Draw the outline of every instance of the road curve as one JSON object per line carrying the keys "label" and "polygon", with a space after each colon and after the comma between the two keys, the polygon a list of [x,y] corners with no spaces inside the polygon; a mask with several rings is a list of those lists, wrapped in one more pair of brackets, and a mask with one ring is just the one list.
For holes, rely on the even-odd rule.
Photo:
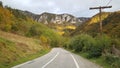
{"label": "road curve", "polygon": [[61,48],[53,48],[49,53],[43,56],[33,60],[27,62],[13,67],[11,68],[103,68],[101,67],[100,66],[93,63],[83,58],[82,57],[75,54],[69,52]]}

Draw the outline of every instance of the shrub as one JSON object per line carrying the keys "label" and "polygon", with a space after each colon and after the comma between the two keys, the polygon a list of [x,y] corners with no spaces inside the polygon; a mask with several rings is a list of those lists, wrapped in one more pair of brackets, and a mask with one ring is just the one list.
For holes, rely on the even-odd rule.
{"label": "shrub", "polygon": [[15,24],[13,24],[11,28],[13,33],[14,32],[15,32],[19,30],[18,26]]}
{"label": "shrub", "polygon": [[88,35],[84,35],[82,36],[84,41],[83,42],[84,46],[83,51],[85,52],[89,52],[91,47],[95,45],[96,45],[96,41],[92,36]]}
{"label": "shrub", "polygon": [[112,42],[112,39],[106,35],[101,35],[103,36],[98,36],[94,39],[98,40],[96,41],[98,46],[101,46],[102,48],[103,55],[104,54],[106,54],[111,52],[112,44],[111,46]]}
{"label": "shrub", "polygon": [[41,30],[39,24],[35,24],[31,26],[28,33],[29,36],[40,36],[41,32]]}
{"label": "shrub", "polygon": [[112,44],[115,45],[116,48],[120,50],[120,39],[119,39],[115,38],[117,39],[112,39]]}
{"label": "shrub", "polygon": [[109,64],[111,64],[115,62],[118,58],[112,55],[106,55],[105,57],[105,61]]}
{"label": "shrub", "polygon": [[64,46],[62,47],[69,49],[70,39],[71,38],[66,38],[65,36],[62,40],[62,44],[60,44]]}
{"label": "shrub", "polygon": [[114,62],[111,66],[113,68],[120,68],[120,58]]}
{"label": "shrub", "polygon": [[78,52],[82,51],[82,49],[84,45],[82,44],[81,35],[74,37],[70,42],[69,48],[72,49],[73,49],[77,52]]}
{"label": "shrub", "polygon": [[73,38],[70,42],[70,47],[69,45],[70,48],[75,50],[76,52],[85,51],[85,52],[90,50],[90,48],[93,44],[94,46],[95,41],[94,38],[93,38],[90,36],[86,34],[83,34],[79,35]]}
{"label": "shrub", "polygon": [[110,55],[106,55],[105,58],[105,62],[111,65],[112,68],[120,68],[119,62],[120,64],[120,58],[116,56],[109,54]]}
{"label": "shrub", "polygon": [[95,40],[93,41],[95,41],[94,45],[91,46],[89,51],[88,54],[89,52],[88,57],[90,58],[95,57],[96,58],[102,55],[102,53],[105,54],[107,54],[111,52],[111,47],[112,49],[111,42],[112,44],[111,38],[105,35],[101,35],[103,36],[98,36],[94,38]]}
{"label": "shrub", "polygon": [[81,52],[80,51],[88,53],[88,57],[91,58],[96,57],[96,58],[102,55],[102,53],[105,53],[105,55],[108,51],[108,53],[111,52],[111,46],[112,48],[111,43],[111,38],[109,38],[109,37],[105,35],[101,36],[98,36],[94,38],[91,36],[86,34],[83,34],[76,36],[71,40],[69,44],[69,48],[77,52]]}
{"label": "shrub", "polygon": [[11,30],[11,25],[7,24],[5,25],[3,30],[6,31],[6,32]]}
{"label": "shrub", "polygon": [[95,57],[96,58],[102,55],[103,46],[102,48],[102,46],[94,45],[95,46],[91,46],[89,51],[88,54],[88,58],[92,58]]}
{"label": "shrub", "polygon": [[48,43],[48,40],[45,36],[41,35],[40,37],[40,41],[43,43]]}

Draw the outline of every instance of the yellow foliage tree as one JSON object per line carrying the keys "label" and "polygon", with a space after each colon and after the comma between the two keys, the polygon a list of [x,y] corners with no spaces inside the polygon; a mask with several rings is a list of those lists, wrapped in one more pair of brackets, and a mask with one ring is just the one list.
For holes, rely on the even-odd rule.
{"label": "yellow foliage tree", "polygon": [[1,25],[0,29],[7,31],[11,30],[11,27],[14,22],[13,21],[14,17],[11,12],[7,9],[2,7],[0,7],[0,27]]}
{"label": "yellow foliage tree", "polygon": [[40,35],[40,41],[43,43],[48,43],[48,41],[47,37],[46,37],[42,35],[41,37]]}

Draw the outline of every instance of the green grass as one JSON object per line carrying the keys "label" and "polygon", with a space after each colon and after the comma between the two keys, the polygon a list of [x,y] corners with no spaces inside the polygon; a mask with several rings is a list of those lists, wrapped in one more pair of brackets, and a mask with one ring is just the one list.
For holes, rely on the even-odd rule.
{"label": "green grass", "polygon": [[32,60],[39,57],[44,55],[50,51],[51,50],[41,50],[43,51],[39,51],[38,53],[30,55],[24,58],[22,58],[19,60],[12,63],[11,63],[10,67],[11,67],[18,64],[31,60]]}
{"label": "green grass", "polygon": [[90,60],[90,61],[99,65],[103,67],[104,68],[111,68],[111,64],[110,66],[106,61],[105,63],[105,57],[102,56],[98,58],[87,58],[87,55],[89,54],[85,53],[80,52],[82,53],[78,53],[74,52],[74,53],[79,55],[86,59]]}
{"label": "green grass", "polygon": [[[5,38],[0,37],[0,68],[11,68],[11,67],[25,62],[36,58],[44,55],[50,51],[50,48],[43,48],[42,44],[41,46],[38,40],[36,40],[32,39],[32,41],[28,41],[29,39],[26,41],[29,43],[30,42],[31,43],[35,43],[29,46],[25,45],[27,44],[21,43],[23,44],[18,44],[18,42],[14,41],[9,39],[9,40]],[[37,49],[31,50],[33,49],[29,50],[30,46],[32,48],[36,47],[39,49]],[[25,50],[29,51],[31,52],[24,52]],[[26,39],[25,37],[24,41]],[[20,47],[17,47],[18,46]],[[35,52],[32,52],[33,51]]]}
{"label": "green grass", "polygon": [[38,52],[39,53],[28,55],[27,57],[23,57],[18,60],[13,62],[13,63],[1,65],[0,63],[0,68],[10,68],[16,65],[26,62],[30,60],[32,60],[39,57],[44,55],[48,53],[50,50],[42,50]]}
{"label": "green grass", "polygon": [[0,43],[5,43],[7,45],[14,45],[15,43],[6,39],[0,37]]}
{"label": "green grass", "polygon": [[111,67],[106,61],[105,63],[105,59],[104,61],[105,57],[93,58],[87,58],[88,53],[79,52],[79,53],[69,49],[66,49],[69,51],[76,54],[81,56],[86,59],[88,59],[88,60],[101,66],[104,68],[111,68]]}
{"label": "green grass", "polygon": [[104,57],[98,57],[100,58],[96,58],[88,59],[91,61],[98,64],[104,68],[111,68],[111,67],[106,61],[105,63]]}

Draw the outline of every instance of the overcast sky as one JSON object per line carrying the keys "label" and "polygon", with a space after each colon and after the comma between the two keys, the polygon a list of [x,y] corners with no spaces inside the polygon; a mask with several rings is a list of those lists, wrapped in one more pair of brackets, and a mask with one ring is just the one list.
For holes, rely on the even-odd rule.
{"label": "overcast sky", "polygon": [[[13,8],[24,10],[25,10],[38,14],[40,14],[44,12],[55,13],[59,14],[66,13],[71,14],[77,17],[90,17],[96,14],[97,12],[98,14],[98,10],[89,10],[90,7],[102,6],[106,6],[107,4],[110,0],[0,0],[1,1],[3,2],[3,5],[7,5]],[[113,7],[109,9],[105,9],[102,11],[116,11],[120,10],[120,0],[112,0],[109,5],[112,5]]]}

